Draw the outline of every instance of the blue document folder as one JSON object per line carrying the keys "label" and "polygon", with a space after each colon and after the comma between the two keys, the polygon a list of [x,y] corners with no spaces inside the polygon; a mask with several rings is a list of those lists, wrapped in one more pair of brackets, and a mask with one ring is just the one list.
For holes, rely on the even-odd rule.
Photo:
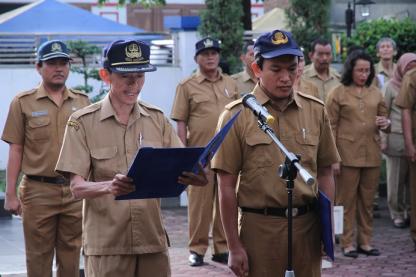
{"label": "blue document folder", "polygon": [[154,148],[150,147],[140,148],[135,158],[128,171],[127,176],[132,178],[136,188],[135,191],[128,194],[116,197],[115,200],[141,199],[154,198],[177,197],[185,190],[186,186],[177,182],[178,177],[185,171],[192,171],[196,173],[199,171],[199,163],[203,168],[208,164],[224,139],[240,112],[237,112],[226,124],[211,140],[206,147],[174,148]]}
{"label": "blue document folder", "polygon": [[331,201],[323,192],[319,191],[319,207],[321,226],[321,238],[326,255],[334,262],[334,252],[333,237],[332,226]]}

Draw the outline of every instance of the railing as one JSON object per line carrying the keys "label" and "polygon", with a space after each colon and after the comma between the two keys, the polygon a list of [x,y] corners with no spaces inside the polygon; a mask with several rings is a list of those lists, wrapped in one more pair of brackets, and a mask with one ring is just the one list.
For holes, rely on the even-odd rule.
{"label": "railing", "polygon": [[[133,38],[143,40],[150,44],[151,48],[151,54],[150,59],[153,64],[160,66],[174,66],[178,64],[178,59],[176,56],[173,41],[169,34],[143,34],[120,36],[122,35],[81,35],[77,34],[65,35],[54,34],[42,35],[8,35],[0,34],[0,67],[22,67],[33,66],[36,61],[36,52],[39,46],[44,42],[48,40],[57,39],[64,41],[78,40],[82,40],[94,45],[102,49],[112,41],[120,39]],[[100,66],[101,62],[101,54],[95,56],[89,57],[87,61],[90,66]],[[73,57],[73,64],[81,64],[80,58]]]}

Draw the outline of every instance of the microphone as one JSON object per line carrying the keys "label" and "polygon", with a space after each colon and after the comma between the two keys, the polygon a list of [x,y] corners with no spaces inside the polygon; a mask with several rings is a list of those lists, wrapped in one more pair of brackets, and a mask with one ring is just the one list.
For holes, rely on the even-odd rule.
{"label": "microphone", "polygon": [[253,112],[261,121],[265,122],[270,125],[271,123],[272,125],[275,120],[275,118],[271,115],[269,113],[266,108],[261,105],[257,102],[256,97],[252,94],[247,94],[243,97],[242,101],[243,105],[253,111]]}

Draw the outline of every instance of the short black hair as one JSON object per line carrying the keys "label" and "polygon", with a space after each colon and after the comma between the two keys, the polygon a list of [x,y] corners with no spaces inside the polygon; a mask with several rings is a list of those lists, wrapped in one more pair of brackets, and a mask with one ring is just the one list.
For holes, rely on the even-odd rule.
{"label": "short black hair", "polygon": [[330,41],[324,38],[319,38],[315,39],[311,44],[311,48],[310,51],[312,54],[315,50],[316,45],[331,45]]}
{"label": "short black hair", "polygon": [[256,56],[255,54],[255,61],[257,65],[258,65],[260,69],[263,69],[264,60],[264,56],[263,58],[259,52]]}
{"label": "short black hair", "polygon": [[358,49],[353,51],[348,55],[344,65],[344,68],[341,80],[342,85],[348,86],[352,84],[353,82],[353,70],[356,64],[357,60],[361,59],[370,62],[370,75],[369,75],[365,84],[368,88],[371,85],[373,80],[375,76],[375,72],[374,65],[373,61],[370,55],[366,52],[360,49]]}

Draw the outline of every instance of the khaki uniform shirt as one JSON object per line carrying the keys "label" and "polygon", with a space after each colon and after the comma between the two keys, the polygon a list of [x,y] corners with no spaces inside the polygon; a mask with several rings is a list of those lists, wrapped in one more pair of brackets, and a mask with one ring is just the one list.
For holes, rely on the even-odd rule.
{"label": "khaki uniform shirt", "polygon": [[313,82],[314,85],[318,88],[319,94],[319,98],[323,101],[325,101],[327,96],[336,86],[340,84],[340,76],[336,70],[330,67],[329,70],[329,76],[330,76],[328,80],[324,81],[320,78],[313,65],[312,63],[310,66],[306,67],[302,76],[303,79]]}
{"label": "khaki uniform shirt", "polygon": [[[219,119],[219,127],[223,126],[233,114],[242,110],[215,156],[212,162],[212,169],[219,169],[240,177],[240,182],[237,189],[238,206],[242,207],[257,208],[274,207],[283,208],[287,207],[287,194],[285,181],[278,176],[278,169],[280,164],[284,163],[285,157],[269,136],[258,127],[257,120],[250,109],[244,108],[241,99],[226,106],[226,109]],[[339,157],[331,131],[329,123],[323,103],[319,100],[306,94],[296,92],[287,107],[281,111],[277,111],[272,108],[268,97],[260,86],[256,86],[253,92],[260,104],[265,106],[276,119],[271,127],[288,150],[301,155],[301,163],[312,176],[316,178],[318,167],[326,167],[339,161]],[[311,203],[316,198],[317,190],[317,182],[312,186],[306,185],[299,176],[295,181],[295,185],[293,197],[293,203],[295,207]]]}
{"label": "khaki uniform shirt", "polygon": [[246,70],[243,71],[238,73],[231,76],[235,81],[237,85],[238,91],[241,96],[244,94],[252,92],[255,86],[256,86],[257,80],[251,78],[249,74],[248,74]]}
{"label": "khaki uniform shirt", "polygon": [[411,71],[407,72],[403,79],[400,92],[397,97],[395,101],[396,105],[404,109],[409,109],[412,111],[411,116],[412,120],[413,142],[416,143],[416,69],[412,69]]}
{"label": "khaki uniform shirt", "polygon": [[320,99],[320,96],[318,88],[315,85],[312,81],[309,81],[301,78],[299,81],[299,91],[313,96],[319,99]]}
{"label": "khaki uniform shirt", "polygon": [[187,146],[205,146],[214,135],[217,122],[220,114],[226,105],[239,97],[237,86],[233,79],[224,74],[219,73],[219,78],[213,82],[208,80],[203,74],[198,71],[190,77],[181,82],[177,87],[176,94],[171,115],[172,120],[183,121],[187,124],[188,129],[187,142]]}
{"label": "khaki uniform shirt", "polygon": [[38,86],[40,87],[19,94],[13,99],[10,108],[3,133],[2,140],[8,143],[23,145],[23,153],[21,169],[24,174],[29,175],[33,175],[54,177],[59,175],[54,170],[61,146],[67,121],[71,114],[75,111],[86,106],[90,103],[87,95],[81,92],[70,89],[65,89],[63,96],[63,102],[60,107],[56,105],[48,94],[43,85]]}
{"label": "khaki uniform shirt", "polygon": [[[95,182],[112,180],[117,173],[127,174],[128,168],[141,146],[165,147],[181,147],[182,144],[168,121],[160,110],[142,102],[135,106],[129,118],[127,126],[120,124],[108,96],[101,101],[73,114],[68,122],[63,147],[56,168],[60,172],[76,174]],[[115,255],[152,253],[165,251],[167,247],[166,235],[161,219],[159,199],[134,200],[127,200],[115,201],[113,195],[107,195],[96,198],[84,200],[83,221],[83,248],[86,255]]]}
{"label": "khaki uniform shirt", "polygon": [[[376,78],[374,78],[373,84],[380,88],[380,89],[384,87],[385,85],[393,76],[390,76],[384,69],[382,65],[382,64],[381,60],[379,63],[375,64],[375,68]],[[393,73],[397,66],[394,62],[393,67]]]}
{"label": "khaki uniform shirt", "polygon": [[353,87],[349,86],[339,85],[329,95],[326,102],[326,108],[327,108],[337,146],[339,152],[344,166],[361,167],[376,167],[381,165],[381,153],[379,143],[380,141],[379,130],[375,123],[377,116],[387,116],[387,109],[382,95],[378,88],[372,86],[363,88],[361,95],[356,94]]}

